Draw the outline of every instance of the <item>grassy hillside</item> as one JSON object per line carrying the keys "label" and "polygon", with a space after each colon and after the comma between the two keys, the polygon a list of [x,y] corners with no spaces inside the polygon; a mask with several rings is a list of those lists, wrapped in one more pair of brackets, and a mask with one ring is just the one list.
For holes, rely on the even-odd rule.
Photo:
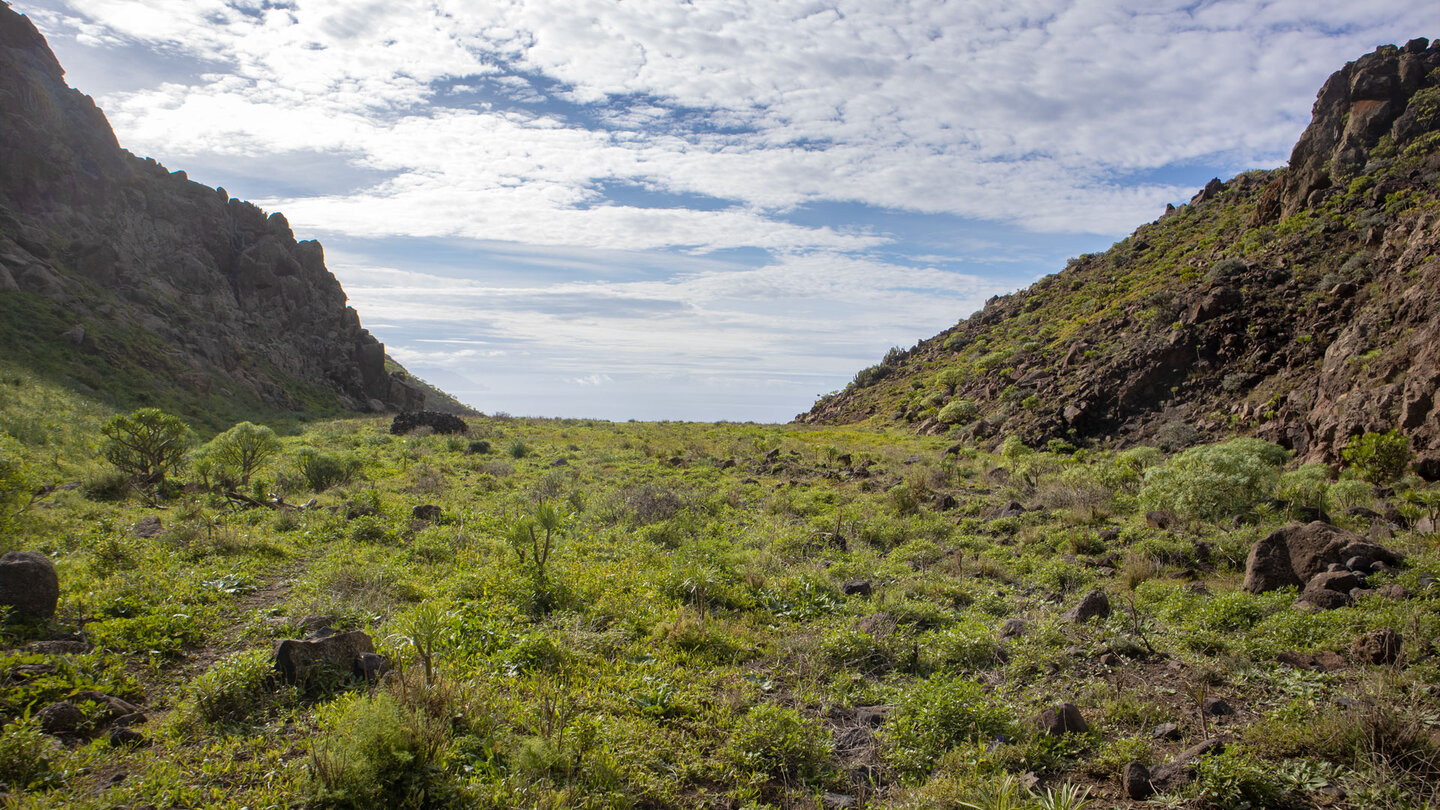
{"label": "grassy hillside", "polygon": [[[1205,458],[1157,452],[1031,452],[1012,440],[998,456],[936,438],[868,429],[469,418],[469,436],[390,436],[382,419],[314,423],[296,431],[242,493],[207,490],[195,466],[178,474],[184,487],[153,503],[126,490],[96,453],[106,409],[37,378],[6,371],[0,402],[7,462],[21,460],[28,495],[6,503],[4,549],[44,551],[56,562],[62,591],[52,622],[6,625],[0,659],[0,778],[23,807],[954,807],[1077,806],[1016,787],[1015,804],[984,797],[1022,778],[1040,794],[1070,785],[1088,789],[1096,807],[1129,807],[1119,777],[1129,762],[1158,765],[1209,737],[1226,741],[1156,806],[1422,808],[1440,801],[1439,551],[1422,482],[1310,467],[1282,473],[1274,447],[1234,444]],[[1249,547],[1276,528],[1321,513],[1406,555],[1404,568],[1372,576],[1351,607],[1302,611],[1294,587],[1255,595],[1239,588]],[[295,688],[272,676],[272,645],[320,626],[363,630],[400,670],[369,686],[338,673]],[[1388,626],[1404,636],[1397,664],[1366,664],[1349,647],[1362,634]],[[40,709],[71,697],[85,716],[65,746],[39,734]],[[121,698],[141,708],[140,743],[127,742],[86,689]],[[1074,703],[1090,728],[1055,736],[1036,729],[1035,715],[1064,701]],[[1283,653],[1338,652],[1345,666],[1327,673],[1277,664]],[[1109,595],[1110,618],[1073,622],[1063,615],[1094,590]],[[548,524],[554,544],[543,566],[535,562]],[[257,506],[275,494],[302,509]],[[154,537],[137,537],[136,525],[155,517]],[[1215,715],[1214,697],[1235,711]]]}

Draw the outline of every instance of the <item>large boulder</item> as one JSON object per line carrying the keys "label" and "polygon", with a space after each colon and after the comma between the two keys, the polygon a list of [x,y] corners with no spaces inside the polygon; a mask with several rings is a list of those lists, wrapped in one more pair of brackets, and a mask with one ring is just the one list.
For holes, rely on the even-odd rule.
{"label": "large boulder", "polygon": [[9,552],[0,557],[0,605],[10,606],[16,618],[46,621],[54,616],[59,596],[59,583],[54,565],[46,555],[38,552]]}
{"label": "large boulder", "polygon": [[1247,562],[1243,588],[1250,593],[1260,593],[1286,587],[1303,587],[1316,575],[1326,571],[1331,564],[1342,564],[1348,559],[1358,556],[1397,565],[1399,557],[1389,550],[1360,536],[1321,521],[1302,525],[1294,525],[1275,531],[1252,547]]}
{"label": "large boulder", "polygon": [[1103,619],[1108,618],[1111,614],[1111,608],[1108,598],[1104,592],[1099,590],[1095,590],[1086,594],[1079,603],[1066,612],[1063,617],[1070,622],[1081,623],[1097,617]]}
{"label": "large boulder", "polygon": [[325,637],[305,640],[285,639],[277,645],[275,653],[275,667],[282,680],[288,683],[305,683],[316,668],[325,668],[363,677],[374,667],[365,666],[364,654],[375,652],[373,642],[369,635],[361,631],[349,631]]}
{"label": "large boulder", "polygon": [[399,414],[393,419],[390,432],[396,435],[405,434],[422,427],[429,427],[434,433],[445,434],[465,434],[468,430],[468,426],[464,420],[454,414],[432,411],[407,411]]}

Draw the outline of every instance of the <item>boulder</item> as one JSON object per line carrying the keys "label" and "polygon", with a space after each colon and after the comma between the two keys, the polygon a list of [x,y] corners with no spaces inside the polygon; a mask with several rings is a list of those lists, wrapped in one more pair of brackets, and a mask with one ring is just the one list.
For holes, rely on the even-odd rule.
{"label": "boulder", "polygon": [[85,715],[77,705],[68,701],[60,701],[46,706],[36,713],[36,717],[42,730],[50,734],[58,736],[65,736],[76,735],[85,727],[87,720]]}
{"label": "boulder", "polygon": [[1390,627],[1369,631],[1354,641],[1351,647],[1351,655],[1356,660],[1377,665],[1387,665],[1396,663],[1399,659],[1403,640],[1402,636]]}
{"label": "boulder", "polygon": [[1174,741],[1180,739],[1182,735],[1179,727],[1176,723],[1167,722],[1156,726],[1151,732],[1152,739]]}
{"label": "boulder", "polygon": [[364,677],[360,659],[363,653],[374,653],[373,640],[363,631],[349,631],[343,633],[307,640],[287,639],[278,643],[275,653],[275,667],[282,680],[288,683],[304,683],[315,667],[324,667]]}
{"label": "boulder", "polygon": [[1079,603],[1064,614],[1066,620],[1077,623],[1085,622],[1093,618],[1108,618],[1111,614],[1111,609],[1108,598],[1104,592],[1099,590],[1094,590],[1084,596]]}
{"label": "boulder", "polygon": [[1207,697],[1202,704],[1202,709],[1205,714],[1216,717],[1233,715],[1236,713],[1234,708],[1226,701],[1222,698],[1214,697]]}
{"label": "boulder", "polygon": [[442,509],[438,505],[428,504],[417,505],[412,510],[412,515],[415,519],[432,523],[437,522],[442,518]]}
{"label": "boulder", "polygon": [[1301,587],[1332,564],[1342,566],[1345,561],[1356,556],[1396,565],[1400,560],[1394,553],[1355,534],[1319,521],[1303,525],[1294,525],[1275,531],[1254,545],[1248,557],[1243,587],[1249,593],[1259,593],[1286,587]]}
{"label": "boulder", "polygon": [[1155,791],[1151,783],[1151,775],[1148,768],[1142,763],[1137,761],[1132,761],[1124,766],[1121,779],[1123,789],[1127,797],[1136,801],[1142,801],[1150,797]]}
{"label": "boulder", "polygon": [[147,744],[147,740],[143,734],[127,727],[116,727],[109,733],[109,742],[112,747],[141,747]]}
{"label": "boulder", "polygon": [[132,529],[132,534],[138,538],[153,538],[160,534],[162,530],[162,522],[158,516],[151,515],[143,518],[135,523]]}
{"label": "boulder", "polygon": [[998,631],[999,638],[1004,639],[1014,638],[1021,636],[1025,633],[1027,626],[1025,622],[1018,618],[1011,618],[1003,622]]}
{"label": "boulder", "polygon": [[58,577],[52,561],[44,554],[37,552],[9,552],[0,557],[0,605],[10,606],[16,618],[46,621],[53,617],[58,603],[59,591]]}
{"label": "boulder", "polygon": [[872,595],[873,587],[870,580],[850,580],[843,583],[841,589],[843,594],[847,596],[868,596]]}
{"label": "boulder", "polygon": [[468,432],[468,426],[464,420],[453,414],[431,411],[408,411],[397,414],[392,421],[390,432],[396,435],[408,433],[422,427],[429,427],[434,433],[445,434],[463,434]]}
{"label": "boulder", "polygon": [[1068,733],[1085,733],[1089,731],[1088,723],[1084,719],[1076,705],[1066,702],[1054,708],[1047,708],[1034,718],[1035,727],[1044,733],[1054,736],[1058,736]]}

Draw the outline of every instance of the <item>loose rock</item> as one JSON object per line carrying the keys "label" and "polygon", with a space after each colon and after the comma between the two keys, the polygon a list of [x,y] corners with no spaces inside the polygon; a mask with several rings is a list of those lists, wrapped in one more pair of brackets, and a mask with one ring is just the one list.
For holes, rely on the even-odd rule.
{"label": "loose rock", "polygon": [[1072,703],[1062,703],[1058,707],[1042,711],[1034,720],[1035,725],[1040,731],[1054,736],[1058,736],[1068,733],[1086,733],[1089,729],[1088,723],[1084,719],[1077,706]]}
{"label": "loose rock", "polygon": [[1122,786],[1127,797],[1133,800],[1142,801],[1153,795],[1155,791],[1151,783],[1151,774],[1144,764],[1137,761],[1133,761],[1124,766],[1122,774]]}
{"label": "loose rock", "polygon": [[53,617],[58,603],[59,591],[58,576],[50,559],[41,552],[8,552],[0,558],[0,605],[11,606],[15,618],[45,621]]}
{"label": "loose rock", "polygon": [[1403,638],[1398,632],[1389,627],[1373,630],[1363,635],[1352,644],[1351,651],[1352,657],[1360,661],[1377,665],[1393,664],[1399,659]]}
{"label": "loose rock", "polygon": [[1069,621],[1078,623],[1087,621],[1093,618],[1108,618],[1111,614],[1111,608],[1107,595],[1102,591],[1096,590],[1086,594],[1079,603],[1064,614],[1064,618]]}
{"label": "loose rock", "polygon": [[373,641],[366,633],[359,631],[350,631],[322,638],[307,640],[286,639],[277,645],[275,656],[275,668],[286,683],[303,683],[317,666],[323,666],[363,676],[359,666],[359,659],[362,653],[374,653]]}

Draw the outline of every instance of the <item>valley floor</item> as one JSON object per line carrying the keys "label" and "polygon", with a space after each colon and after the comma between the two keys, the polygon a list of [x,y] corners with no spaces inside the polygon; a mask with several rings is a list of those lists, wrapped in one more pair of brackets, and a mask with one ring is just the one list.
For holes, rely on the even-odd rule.
{"label": "valley floor", "polygon": [[[1005,444],[999,452],[895,432],[775,426],[468,418],[469,434],[390,436],[388,419],[338,421],[289,429],[280,451],[242,491],[207,489],[194,468],[177,475],[183,487],[152,503],[124,486],[97,453],[104,410],[14,373],[0,387],[0,423],[8,452],[46,492],[6,513],[5,551],[40,550],[54,561],[61,585],[58,612],[47,624],[8,624],[0,654],[0,772],[10,807],[638,807],[929,808],[1076,807],[1065,786],[1086,790],[1093,806],[1427,808],[1440,803],[1440,587],[1432,488],[1408,478],[1372,486],[1347,471],[1260,469],[1254,490],[1211,511],[1163,487],[1218,493],[1228,484],[1154,473],[1202,474],[1148,447],[1119,453]],[[1250,548],[1277,529],[1321,515],[1404,556],[1332,610],[1304,609],[1295,587],[1251,593],[1241,587]],[[396,669],[373,684],[325,672],[291,685],[273,673],[277,642],[361,630]],[[84,715],[57,738],[41,731],[43,709],[67,699]],[[1371,664],[1364,636],[1389,627],[1403,639],[1395,661]],[[1223,743],[1186,765],[1163,767],[1207,739]],[[132,703],[144,717],[119,721],[106,696]],[[1073,615],[1098,592],[1109,607],[1088,620]],[[1145,789],[1122,776],[1140,763],[1156,784]]]}

